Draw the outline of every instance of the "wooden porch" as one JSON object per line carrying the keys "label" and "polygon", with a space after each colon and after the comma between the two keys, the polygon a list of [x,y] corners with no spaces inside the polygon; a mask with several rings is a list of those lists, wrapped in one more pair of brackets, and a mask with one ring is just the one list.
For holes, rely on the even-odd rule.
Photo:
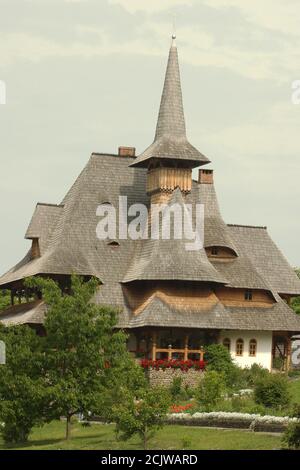
{"label": "wooden porch", "polygon": [[154,361],[162,359],[167,360],[177,359],[186,361],[191,360],[204,361],[205,345],[218,342],[218,333],[214,330],[207,331],[184,328],[146,328],[136,330],[131,332],[131,340],[128,344],[128,349],[136,358],[152,360]]}

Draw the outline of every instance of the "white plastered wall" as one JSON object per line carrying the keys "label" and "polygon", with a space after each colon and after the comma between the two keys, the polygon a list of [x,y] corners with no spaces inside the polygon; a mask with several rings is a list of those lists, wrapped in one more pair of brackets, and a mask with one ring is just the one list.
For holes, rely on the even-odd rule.
{"label": "white plastered wall", "polygon": [[[272,331],[259,331],[237,330],[223,330],[220,335],[220,343],[223,343],[224,338],[229,338],[231,343],[230,346],[230,352],[233,359],[236,364],[243,368],[248,367],[255,363],[260,365],[269,370],[271,370],[272,358]],[[244,340],[244,345],[243,356],[236,356],[236,341],[240,338]],[[249,356],[249,343],[251,339],[255,339],[257,342],[257,351],[255,357]]]}

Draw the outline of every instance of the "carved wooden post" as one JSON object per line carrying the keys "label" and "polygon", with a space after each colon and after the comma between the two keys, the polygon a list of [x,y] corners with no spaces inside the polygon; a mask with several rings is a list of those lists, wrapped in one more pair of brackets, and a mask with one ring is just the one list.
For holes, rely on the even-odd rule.
{"label": "carved wooden post", "polygon": [[169,345],[168,348],[168,360],[171,360],[172,358],[172,345]]}
{"label": "carved wooden post", "polygon": [[188,344],[189,336],[187,335],[185,336],[184,349],[184,361],[187,361],[188,359]]}
{"label": "carved wooden post", "polygon": [[155,361],[156,361],[156,344],[157,336],[155,332],[154,332],[152,336],[152,360]]}
{"label": "carved wooden post", "polygon": [[200,361],[203,361],[204,359],[204,351],[202,345],[200,348]]}

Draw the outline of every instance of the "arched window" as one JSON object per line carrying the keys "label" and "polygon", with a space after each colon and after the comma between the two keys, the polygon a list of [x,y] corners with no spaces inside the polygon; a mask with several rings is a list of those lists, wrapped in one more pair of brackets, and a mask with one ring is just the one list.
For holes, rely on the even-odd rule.
{"label": "arched window", "polygon": [[223,345],[230,353],[231,342],[229,338],[225,338],[223,341]]}
{"label": "arched window", "polygon": [[249,343],[249,356],[254,357],[256,356],[257,348],[257,341],[255,339],[251,339]]}
{"label": "arched window", "polygon": [[243,356],[244,344],[244,343],[243,339],[239,338],[238,340],[237,338],[236,345],[236,356]]}

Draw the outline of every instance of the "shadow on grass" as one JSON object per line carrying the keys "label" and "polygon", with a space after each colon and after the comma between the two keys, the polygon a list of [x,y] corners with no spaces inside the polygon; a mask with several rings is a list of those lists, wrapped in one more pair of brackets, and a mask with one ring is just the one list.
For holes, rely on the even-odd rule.
{"label": "shadow on grass", "polygon": [[[64,438],[32,439],[26,442],[15,444],[6,445],[3,443],[0,444],[0,451],[5,450],[30,450],[31,448],[35,448],[35,450],[45,447],[53,447],[53,450],[58,449],[63,449],[67,444],[71,446],[73,441],[73,443],[81,441],[82,446],[78,446],[78,449],[83,449],[87,447],[94,446],[98,443],[100,448],[105,448],[108,450],[117,449],[119,444],[124,442],[113,439],[104,432],[102,433],[92,434],[76,435],[72,436],[68,441]],[[125,447],[129,450],[135,450],[141,448],[138,442],[127,442]],[[76,448],[76,444],[74,447]]]}

